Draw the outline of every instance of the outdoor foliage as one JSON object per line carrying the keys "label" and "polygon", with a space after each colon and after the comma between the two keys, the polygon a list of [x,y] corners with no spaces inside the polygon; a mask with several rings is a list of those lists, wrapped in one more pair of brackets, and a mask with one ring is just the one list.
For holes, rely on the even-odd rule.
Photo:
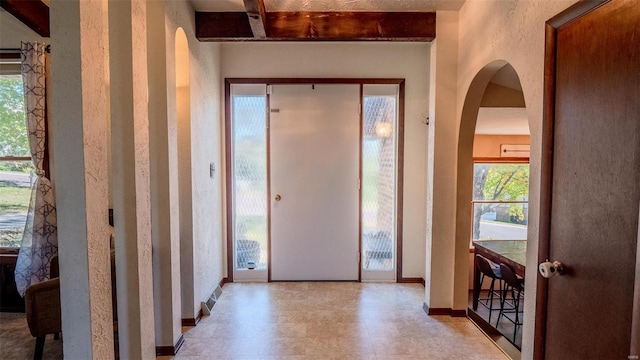
{"label": "outdoor foliage", "polygon": [[9,229],[0,229],[0,247],[9,247],[13,248],[20,247],[21,242],[23,233],[23,228],[11,228]]}
{"label": "outdoor foliage", "polygon": [[[529,184],[529,168],[528,164],[474,164],[474,187],[473,200],[479,200],[502,201],[515,200],[525,200],[528,198]],[[473,239],[479,239],[479,229],[481,216],[486,213],[493,212],[498,204],[483,204],[475,214],[473,234]],[[509,207],[508,212],[513,222],[519,223],[525,220],[525,216],[523,212],[523,208],[521,204],[513,204]]]}
{"label": "outdoor foliage", "polygon": [[529,177],[529,169],[528,165],[520,164],[476,164],[476,174],[481,182],[474,197],[477,200],[518,200],[528,197]]}
{"label": "outdoor foliage", "polygon": [[[28,172],[33,171],[32,161],[0,161],[0,247],[19,247],[24,227],[24,221],[28,208],[31,191]],[[20,157],[30,157],[25,118],[22,79],[20,75],[1,75],[0,80],[0,156],[5,157],[15,156]]]}
{"label": "outdoor foliage", "polygon": [[21,77],[17,75],[15,76],[0,76],[0,156],[30,156],[25,121],[24,105],[22,83]]}

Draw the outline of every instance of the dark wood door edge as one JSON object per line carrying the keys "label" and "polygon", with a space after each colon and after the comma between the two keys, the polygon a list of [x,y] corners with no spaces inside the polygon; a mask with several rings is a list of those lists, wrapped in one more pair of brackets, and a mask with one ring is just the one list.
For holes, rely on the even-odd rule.
{"label": "dark wood door edge", "polygon": [[[359,90],[359,123],[358,166],[358,175],[359,179],[363,179],[363,149],[364,127],[364,101],[362,101],[364,97],[364,85],[360,83]],[[363,252],[362,241],[362,235],[363,223],[361,218],[362,210],[363,190],[363,186],[359,186],[358,193],[358,210],[359,214],[358,229],[358,281],[362,282],[362,256]]]}
{"label": "dark wood door edge", "polygon": [[[397,164],[396,215],[396,279],[402,279],[403,273],[403,203],[404,189],[404,151],[405,145],[404,141],[405,123],[405,82],[403,78],[398,85],[398,133],[396,149],[397,151]],[[422,279],[422,283],[424,287],[424,279]]]}
{"label": "dark wood door edge", "polygon": [[640,353],[640,208],[639,211],[639,215],[638,228],[637,241],[636,262],[634,296],[634,302],[632,314],[632,328],[631,333],[630,358],[633,356],[639,357]]}
{"label": "dark wood door edge", "polygon": [[[555,104],[557,32],[559,28],[583,16],[611,0],[583,0],[573,5],[547,21],[545,29],[544,83],[543,108],[543,123],[541,161],[541,184],[540,191],[538,263],[545,261],[549,258],[550,241],[551,201],[553,172],[553,147]],[[548,286],[547,280],[538,275],[538,284],[536,294],[533,359],[544,359],[544,352],[546,333],[547,298]]]}
{"label": "dark wood door edge", "polygon": [[233,190],[232,192],[233,184],[231,170],[232,172],[232,166],[231,131],[231,102],[230,98],[231,94],[231,82],[229,79],[225,79],[225,141],[225,158],[226,204],[226,212],[227,254],[227,282],[233,282],[233,269],[234,265],[233,252]]}

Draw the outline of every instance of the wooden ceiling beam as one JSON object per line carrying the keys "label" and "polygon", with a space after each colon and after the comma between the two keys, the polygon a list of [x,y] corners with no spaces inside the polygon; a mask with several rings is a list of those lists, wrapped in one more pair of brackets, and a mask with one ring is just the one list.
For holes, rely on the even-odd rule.
{"label": "wooden ceiling beam", "polygon": [[[202,41],[235,41],[258,40],[287,41],[416,41],[429,42],[436,38],[436,14],[432,12],[266,12],[264,20],[266,37],[262,38],[254,37],[248,19],[241,25],[235,23],[241,22],[238,13],[220,12],[216,13],[196,13],[196,37]],[[240,29],[233,29],[229,26],[234,26]]]}
{"label": "wooden ceiling beam", "polygon": [[397,12],[276,12],[267,14],[268,32],[271,38],[297,40],[389,40],[412,41],[432,41],[435,37],[435,13]]}
{"label": "wooden ceiling beam", "polygon": [[250,40],[254,40],[252,29],[248,20],[247,13],[243,12],[195,12],[196,38],[201,41],[228,41],[232,40],[237,41]]}
{"label": "wooden ceiling beam", "polygon": [[42,37],[50,37],[49,6],[40,0],[0,0],[0,6],[9,13],[15,17]]}
{"label": "wooden ceiling beam", "polygon": [[263,39],[266,38],[266,20],[265,16],[266,12],[264,2],[264,0],[244,0],[245,8],[246,8],[247,14],[252,31],[255,38]]}

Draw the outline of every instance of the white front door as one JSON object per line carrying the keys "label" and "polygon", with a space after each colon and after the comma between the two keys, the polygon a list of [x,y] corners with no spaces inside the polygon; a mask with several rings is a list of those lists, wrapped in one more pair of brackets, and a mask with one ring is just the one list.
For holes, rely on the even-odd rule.
{"label": "white front door", "polygon": [[305,84],[301,85],[273,85],[270,97],[271,227],[271,280],[358,280],[359,256],[359,163],[360,124],[359,115],[360,85]]}

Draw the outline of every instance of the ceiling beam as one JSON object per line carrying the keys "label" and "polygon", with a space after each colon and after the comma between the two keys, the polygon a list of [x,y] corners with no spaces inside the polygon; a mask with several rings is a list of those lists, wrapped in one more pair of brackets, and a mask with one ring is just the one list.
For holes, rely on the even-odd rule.
{"label": "ceiling beam", "polygon": [[247,14],[252,31],[255,38],[266,38],[266,20],[265,15],[266,11],[265,9],[264,0],[244,0],[245,7],[247,12]]}
{"label": "ceiling beam", "polygon": [[[247,19],[241,25],[238,13],[221,12],[215,13],[202,13],[196,12],[196,37],[201,41],[235,41],[258,40],[289,41],[415,41],[430,42],[436,37],[436,14],[432,12],[265,12],[266,38],[255,38]],[[235,26],[236,30],[229,27]]]}
{"label": "ceiling beam", "polygon": [[270,37],[295,40],[370,40],[431,41],[435,38],[435,13],[397,12],[276,12],[267,14],[268,30]]}
{"label": "ceiling beam", "polygon": [[254,40],[253,32],[248,20],[247,13],[243,12],[195,12],[196,34],[196,38],[201,41],[228,41],[233,40],[237,41],[250,40]]}
{"label": "ceiling beam", "polygon": [[49,11],[49,6],[40,0],[0,0],[0,6],[9,13],[15,17],[42,37],[50,37]]}

